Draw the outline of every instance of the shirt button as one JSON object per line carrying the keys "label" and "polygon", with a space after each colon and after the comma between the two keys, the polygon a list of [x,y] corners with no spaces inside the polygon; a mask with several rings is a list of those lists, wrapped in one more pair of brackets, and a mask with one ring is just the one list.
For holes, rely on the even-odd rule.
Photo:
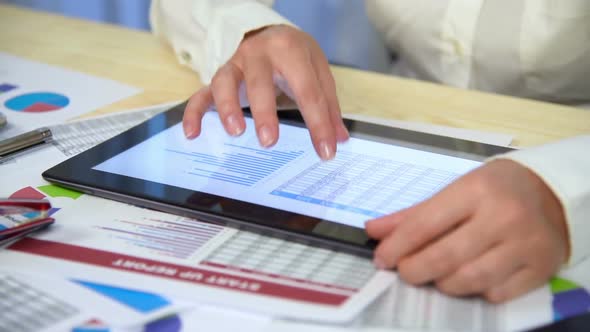
{"label": "shirt button", "polygon": [[192,58],[189,52],[185,51],[181,51],[180,54],[181,59],[185,62],[190,63],[192,59]]}

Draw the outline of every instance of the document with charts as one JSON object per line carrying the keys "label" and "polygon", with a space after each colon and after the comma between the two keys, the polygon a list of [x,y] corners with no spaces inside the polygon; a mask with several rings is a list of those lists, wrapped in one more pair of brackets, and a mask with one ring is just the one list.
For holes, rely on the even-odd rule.
{"label": "document with charts", "polygon": [[0,252],[0,261],[12,266],[25,268],[31,266],[70,278],[77,278],[127,287],[139,284],[142,288],[183,299],[288,318],[338,322],[350,321],[389,286],[393,276],[389,273],[375,270],[370,260],[354,256],[278,239],[127,205],[86,195],[72,198],[76,202],[56,212],[53,216],[60,222],[47,231],[22,240]]}
{"label": "document with charts", "polygon": [[114,81],[59,67],[53,66],[0,52],[0,110],[7,118],[7,126],[0,131],[0,139],[8,138],[39,127],[53,125],[72,119],[89,112],[131,96],[139,92],[139,89]]}
{"label": "document with charts", "polygon": [[[32,267],[23,270],[3,264],[0,268],[0,306],[3,310],[0,314],[0,331],[22,332],[33,331],[45,332],[54,331],[87,330],[82,328],[109,326],[118,331],[136,328],[163,317],[179,312],[186,312],[193,307],[188,303],[175,303],[163,297],[148,293],[113,287],[108,285],[80,280],[70,280],[54,276],[48,273]],[[80,329],[71,329],[76,326]]]}

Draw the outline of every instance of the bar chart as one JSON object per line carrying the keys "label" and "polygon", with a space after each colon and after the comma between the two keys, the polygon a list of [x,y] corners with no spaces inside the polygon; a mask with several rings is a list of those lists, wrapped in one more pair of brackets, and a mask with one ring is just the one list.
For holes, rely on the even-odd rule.
{"label": "bar chart", "polygon": [[95,227],[109,236],[112,240],[116,240],[121,244],[141,252],[163,256],[172,257],[180,259],[188,259],[210,240],[220,233],[224,228],[218,225],[198,222],[191,219],[181,218],[170,220],[157,219],[144,217],[138,220],[126,220],[120,219],[114,224],[110,226],[106,226],[96,225]]}
{"label": "bar chart", "polygon": [[187,155],[193,158],[193,164],[189,173],[194,176],[207,178],[244,186],[251,186],[263,179],[302,155],[305,151],[284,151],[260,149],[228,143],[224,143],[225,151],[218,155],[208,153],[194,152],[189,152],[171,149],[166,149],[168,153]]}

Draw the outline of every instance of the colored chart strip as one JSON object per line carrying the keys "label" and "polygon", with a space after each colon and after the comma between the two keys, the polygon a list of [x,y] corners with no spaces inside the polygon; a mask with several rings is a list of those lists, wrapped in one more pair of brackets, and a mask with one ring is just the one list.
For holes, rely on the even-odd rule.
{"label": "colored chart strip", "polygon": [[101,321],[97,319],[92,319],[80,326],[72,328],[72,332],[110,332],[110,330],[106,324]]}
{"label": "colored chart strip", "polygon": [[129,308],[142,313],[147,313],[161,309],[169,305],[170,303],[167,299],[157,294],[128,289],[116,287],[108,285],[79,280],[73,280],[77,283],[97,293],[107,297]]}
{"label": "colored chart strip", "polygon": [[560,278],[553,278],[550,283],[551,292],[553,293],[553,300],[552,302],[555,320],[559,320],[565,318],[581,314],[590,311],[590,292],[573,282],[572,281]]}
{"label": "colored chart strip", "polygon": [[46,197],[44,194],[36,190],[32,187],[26,187],[14,192],[11,196],[10,194],[10,198],[17,199],[42,199]]}
{"label": "colored chart strip", "polygon": [[[62,197],[74,199],[74,200],[80,197],[82,193],[54,185],[44,185],[36,188],[30,187],[26,187],[19,190],[10,195],[10,198],[19,199],[43,199],[48,196],[53,198]],[[50,216],[60,210],[56,207],[52,207],[49,211],[48,215]]]}
{"label": "colored chart strip", "polygon": [[62,197],[74,199],[74,200],[78,198],[83,194],[80,192],[69,189],[54,185],[46,185],[36,188],[38,189],[47,195],[47,196],[56,198],[57,197]]}
{"label": "colored chart strip", "polygon": [[[72,280],[77,283],[93,291],[109,298],[127,307],[142,313],[148,313],[165,308],[171,304],[167,299],[157,294],[146,292],[122,288],[80,280]],[[180,318],[176,315],[172,315],[147,324],[144,328],[144,332],[176,332],[180,331],[182,326]],[[101,328],[103,325],[98,322],[96,327],[89,325],[85,327],[77,327],[73,332],[108,332],[109,328]]]}
{"label": "colored chart strip", "polygon": [[0,94],[11,91],[12,90],[18,88],[18,86],[10,84],[4,83],[2,84],[0,84]]}
{"label": "colored chart strip", "polygon": [[26,187],[19,190],[13,193],[9,198],[22,199],[42,199],[47,196],[56,198],[61,197],[75,199],[79,198],[82,194],[82,193],[72,190],[54,185],[44,185],[36,188],[30,187]]}
{"label": "colored chart strip", "polygon": [[145,326],[144,332],[174,332],[181,331],[182,327],[182,322],[179,316],[175,315],[172,315],[156,321],[150,323]]}

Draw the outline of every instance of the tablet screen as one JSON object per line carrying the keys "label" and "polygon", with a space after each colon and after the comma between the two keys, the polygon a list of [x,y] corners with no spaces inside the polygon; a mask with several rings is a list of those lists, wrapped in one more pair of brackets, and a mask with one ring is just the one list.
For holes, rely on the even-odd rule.
{"label": "tablet screen", "polygon": [[210,112],[204,115],[201,135],[193,140],[187,140],[184,136],[181,123],[171,126],[148,139],[96,165],[93,169],[220,196],[297,213],[359,228],[368,220],[394,212],[426,199],[463,174],[481,164],[477,161],[352,137],[347,143],[339,144],[336,156],[332,161],[321,161],[312,146],[307,129],[280,123],[280,139],[274,147],[267,149],[260,147],[255,133],[253,119],[245,117],[247,130],[240,137],[231,137],[226,134],[216,113]]}

